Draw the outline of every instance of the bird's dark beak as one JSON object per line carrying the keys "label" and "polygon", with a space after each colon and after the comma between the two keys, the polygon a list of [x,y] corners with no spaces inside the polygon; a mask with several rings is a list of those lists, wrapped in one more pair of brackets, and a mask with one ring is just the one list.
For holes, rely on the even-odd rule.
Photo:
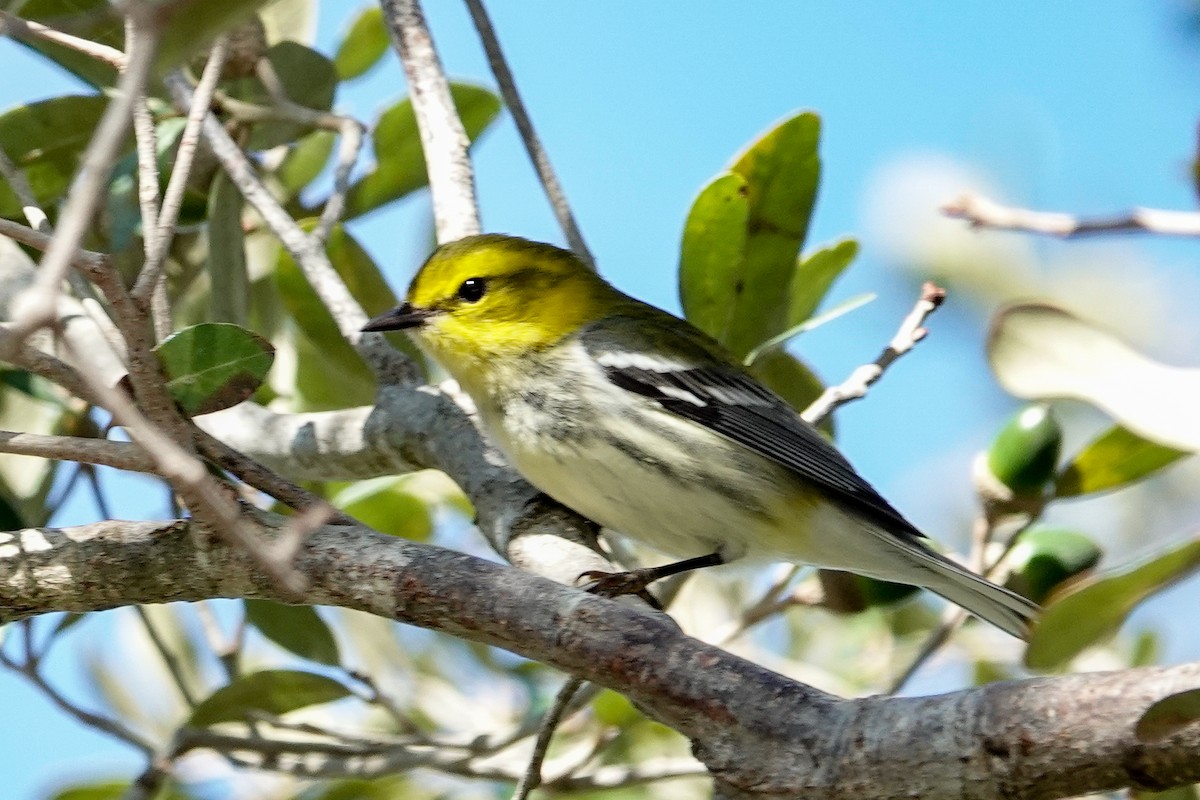
{"label": "bird's dark beak", "polygon": [[417,308],[406,302],[372,319],[361,330],[365,332],[383,332],[420,327],[427,320],[436,313],[430,309]]}

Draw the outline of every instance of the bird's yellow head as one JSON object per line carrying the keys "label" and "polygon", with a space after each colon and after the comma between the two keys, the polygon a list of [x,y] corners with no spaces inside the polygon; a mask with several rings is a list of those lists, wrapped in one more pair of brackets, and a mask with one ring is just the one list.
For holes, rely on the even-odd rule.
{"label": "bird's yellow head", "polygon": [[438,248],[419,270],[410,285],[404,304],[370,321],[363,330],[376,331],[407,329],[454,375],[475,365],[550,347],[570,333],[603,315],[624,297],[568,251],[550,245],[495,233],[464,238]]}

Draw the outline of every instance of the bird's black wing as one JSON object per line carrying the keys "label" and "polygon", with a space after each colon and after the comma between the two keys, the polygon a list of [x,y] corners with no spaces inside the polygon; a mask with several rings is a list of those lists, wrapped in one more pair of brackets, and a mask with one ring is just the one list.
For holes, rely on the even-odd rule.
{"label": "bird's black wing", "polygon": [[698,330],[695,341],[677,333],[674,326],[667,326],[647,341],[647,348],[619,349],[612,344],[616,337],[584,334],[582,342],[613,385],[654,401],[665,410],[703,426],[742,445],[791,470],[817,488],[829,498],[870,519],[896,535],[925,539],[923,535],[861,477],[843,455],[781,398],[733,363],[712,364],[708,343],[701,344]]}

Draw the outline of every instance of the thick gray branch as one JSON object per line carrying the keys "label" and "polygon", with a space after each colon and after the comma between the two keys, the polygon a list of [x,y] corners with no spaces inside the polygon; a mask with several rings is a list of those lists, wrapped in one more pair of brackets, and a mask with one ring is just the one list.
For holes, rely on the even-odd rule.
{"label": "thick gray branch", "polygon": [[[716,776],[720,793],[728,797],[878,798],[1049,798],[1135,785],[1157,788],[1200,780],[1200,725],[1193,724],[1160,741],[1142,744],[1133,737],[1134,722],[1153,701],[1200,683],[1200,664],[1007,682],[936,697],[837,699],[683,635],[665,618],[575,590],[499,564],[350,527],[320,529],[302,549],[297,565],[310,583],[305,601],[361,610],[506,649],[624,693],[648,713],[691,738],[696,754]],[[198,550],[184,523],[103,523],[67,530],[29,530],[0,535],[0,622],[57,610],[88,611],[129,604],[239,597],[283,599],[279,587],[258,571],[245,551],[216,541]],[[278,522],[267,521],[260,532],[274,536]]]}

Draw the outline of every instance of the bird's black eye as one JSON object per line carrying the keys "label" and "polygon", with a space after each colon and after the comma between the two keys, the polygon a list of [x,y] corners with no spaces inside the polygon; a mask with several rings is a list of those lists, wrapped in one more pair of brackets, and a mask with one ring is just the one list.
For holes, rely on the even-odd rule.
{"label": "bird's black eye", "polygon": [[486,286],[485,280],[481,278],[471,278],[464,281],[458,289],[457,296],[464,301],[472,303],[476,302],[481,299],[485,292]]}

